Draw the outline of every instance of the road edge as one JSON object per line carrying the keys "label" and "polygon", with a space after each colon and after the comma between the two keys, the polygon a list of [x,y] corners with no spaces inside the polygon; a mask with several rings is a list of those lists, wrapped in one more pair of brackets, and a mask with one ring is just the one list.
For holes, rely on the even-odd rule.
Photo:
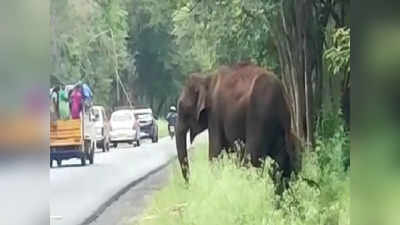
{"label": "road edge", "polygon": [[[108,200],[103,203],[89,216],[81,223],[78,224],[81,225],[89,225],[97,219],[101,214],[105,212],[105,211],[113,202],[117,201],[120,197],[126,193],[132,188],[139,184],[143,181],[149,178],[149,177],[165,168],[179,157],[175,155],[168,160],[164,163],[140,177],[127,184],[127,185],[120,190],[109,198]],[[193,148],[194,144],[189,142],[188,150]],[[165,137],[161,139],[168,138],[166,137]]]}
{"label": "road edge", "polygon": [[129,190],[148,178],[154,174],[160,171],[165,168],[170,164],[177,159],[177,156],[174,156],[166,162],[155,168],[144,175],[134,180],[128,184],[119,191],[113,195],[108,200],[103,203],[88,217],[81,223],[78,225],[88,225],[95,221],[112,203],[116,201],[123,195],[129,191]]}

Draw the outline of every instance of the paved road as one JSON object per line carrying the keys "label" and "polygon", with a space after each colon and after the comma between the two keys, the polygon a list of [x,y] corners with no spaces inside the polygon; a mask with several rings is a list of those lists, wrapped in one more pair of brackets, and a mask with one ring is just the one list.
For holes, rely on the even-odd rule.
{"label": "paved road", "polygon": [[51,195],[50,204],[50,217],[51,225],[77,225],[81,224],[101,206],[122,189],[132,182],[144,176],[153,170],[166,163],[176,155],[175,143],[168,137],[159,140],[159,143],[154,144],[146,142],[139,147],[131,147],[122,145],[106,153],[96,152],[94,164],[86,167],[74,166],[79,164],[79,160],[73,159],[63,162],[64,167],[50,169],[50,176]]}
{"label": "paved road", "polygon": [[[164,187],[168,182],[173,167],[179,166],[177,161],[156,172],[138,184],[128,190],[127,192],[122,195],[108,207],[91,223],[88,225],[129,225],[136,224],[142,217],[143,210],[145,210],[148,205],[154,199],[154,194]],[[208,132],[204,132],[195,139],[194,145],[201,143],[206,143],[208,139]],[[191,154],[190,150],[188,154]]]}

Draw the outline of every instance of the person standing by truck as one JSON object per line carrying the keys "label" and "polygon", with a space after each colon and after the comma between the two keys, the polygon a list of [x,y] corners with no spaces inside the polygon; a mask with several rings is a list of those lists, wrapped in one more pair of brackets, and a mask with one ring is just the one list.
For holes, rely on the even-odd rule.
{"label": "person standing by truck", "polygon": [[92,105],[93,98],[93,94],[91,90],[87,84],[85,83],[83,83],[82,86],[83,101],[84,103],[85,111],[89,111],[89,109]]}
{"label": "person standing by truck", "polygon": [[59,86],[56,87],[51,89],[50,92],[50,97],[51,101],[50,102],[50,117],[51,121],[55,121],[60,118],[59,109]]}

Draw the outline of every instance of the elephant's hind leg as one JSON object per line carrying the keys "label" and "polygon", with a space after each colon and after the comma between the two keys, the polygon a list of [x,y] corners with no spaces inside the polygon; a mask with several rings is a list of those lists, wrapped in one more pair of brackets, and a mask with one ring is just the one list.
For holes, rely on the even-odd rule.
{"label": "elephant's hind leg", "polygon": [[250,155],[252,165],[256,167],[260,167],[265,159],[267,155],[272,155],[275,150],[274,148],[276,141],[277,134],[275,129],[277,124],[275,120],[271,120],[264,122],[262,120],[254,124],[260,124],[257,126],[253,125],[252,129],[247,129],[246,150]]}
{"label": "elephant's hind leg", "polygon": [[246,159],[249,155],[251,164],[255,167],[261,167],[262,163],[262,161],[265,157],[263,153],[263,149],[267,148],[267,144],[265,138],[262,131],[256,131],[249,133],[249,134],[246,141],[246,151],[245,155]]}

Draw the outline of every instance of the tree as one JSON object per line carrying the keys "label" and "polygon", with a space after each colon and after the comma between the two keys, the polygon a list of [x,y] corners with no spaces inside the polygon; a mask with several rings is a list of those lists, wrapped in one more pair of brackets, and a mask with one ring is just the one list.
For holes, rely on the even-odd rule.
{"label": "tree", "polygon": [[113,91],[112,85],[116,80],[119,74],[125,71],[129,71],[130,76],[134,74],[134,68],[128,67],[130,58],[127,49],[126,39],[128,33],[127,18],[127,14],[123,0],[92,0],[86,1],[78,0],[76,1],[64,0],[58,1],[51,1],[51,22],[53,34],[52,42],[53,62],[52,80],[57,80],[65,84],[75,83],[79,80],[85,81],[92,87],[95,97],[95,103],[110,106],[112,101]]}
{"label": "tree", "polygon": [[325,33],[328,23],[333,23],[338,26],[344,26],[349,0],[318,0],[314,1],[308,0],[287,1],[279,0],[236,0],[230,1],[220,0],[216,1],[208,0],[188,0],[185,5],[176,11],[174,18],[174,33],[177,37],[178,44],[184,46],[190,54],[194,56],[194,60],[198,61],[202,68],[209,69],[222,64],[229,64],[244,60],[249,60],[273,70],[280,76],[284,84],[291,107],[294,132],[308,144],[312,144],[315,124],[315,118],[319,116],[322,104],[322,93],[325,76],[323,70],[323,57]]}
{"label": "tree", "polygon": [[178,3],[177,1],[163,1],[161,2],[152,0],[142,1],[135,0],[130,2],[130,29],[129,50],[135,61],[137,77],[130,85],[135,88],[135,94],[138,104],[149,105],[157,115],[165,114],[168,108],[167,103],[172,103],[176,101],[183,78],[184,64],[180,62],[181,56],[178,51],[178,47],[175,42],[174,36],[171,32],[172,28],[172,15]]}
{"label": "tree", "polygon": [[216,1],[204,0],[202,1],[189,1],[186,5],[175,12],[174,21],[174,28],[173,32],[177,37],[178,44],[185,47],[186,54],[192,56],[194,60],[198,61],[202,69],[211,69],[222,64],[231,64],[239,61],[250,60],[274,70],[277,69],[276,50],[272,48],[273,44],[269,30],[268,19],[264,12],[268,10],[272,7],[272,3],[262,2],[258,0],[242,1]]}
{"label": "tree", "polygon": [[341,83],[342,105],[343,110],[345,119],[348,126],[350,123],[350,70],[351,72],[350,63],[350,28],[343,28],[343,27],[335,30],[330,38],[331,40],[331,47],[326,49],[324,53],[324,57],[327,62],[329,72],[334,76],[340,76]]}

